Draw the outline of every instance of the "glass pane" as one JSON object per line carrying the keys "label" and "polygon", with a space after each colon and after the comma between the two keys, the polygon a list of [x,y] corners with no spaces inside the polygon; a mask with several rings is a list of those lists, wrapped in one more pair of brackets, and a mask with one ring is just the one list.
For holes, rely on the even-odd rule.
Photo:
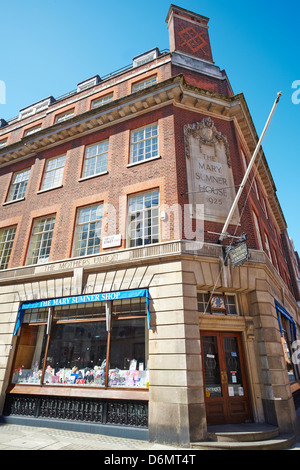
{"label": "glass pane", "polygon": [[145,341],[146,327],[146,318],[140,318],[134,319],[112,321],[110,356],[109,373],[109,380],[108,385],[111,387],[121,387],[130,388],[135,387],[142,388],[146,388],[149,381],[148,377]]}
{"label": "glass pane", "polygon": [[0,269],[5,269],[7,268],[11,252],[16,231],[16,227],[0,230]]}
{"label": "glass pane", "polygon": [[102,223],[103,205],[102,204],[98,205],[90,206],[80,209],[78,213],[75,233],[73,253],[74,256],[81,256],[98,253],[100,249],[100,242]]}
{"label": "glass pane", "polygon": [[219,359],[217,343],[217,336],[203,336],[202,338],[204,366],[205,377],[206,395],[207,398],[214,397],[222,397],[221,381],[219,365]]}
{"label": "glass pane", "polygon": [[105,302],[96,302],[94,303],[90,303],[74,304],[62,306],[58,306],[54,308],[54,320],[61,321],[72,320],[76,319],[77,320],[85,321],[89,319],[99,320],[101,319],[105,319]]}
{"label": "glass pane", "polygon": [[108,141],[104,141],[93,145],[86,148],[84,165],[83,172],[83,177],[87,177],[107,171],[108,147]]}
{"label": "glass pane", "polygon": [[48,384],[75,385],[105,386],[105,370],[107,346],[107,338],[106,325],[105,321],[100,322],[87,322],[60,324],[53,324],[51,332],[48,354],[46,360],[46,368],[44,382]]}
{"label": "glass pane", "polygon": [[19,342],[13,369],[12,383],[16,383],[39,384],[41,379],[46,342],[46,325],[40,325],[30,326],[23,323],[21,331]]}
{"label": "glass pane", "polygon": [[51,216],[49,217],[35,220],[33,228],[32,233],[26,264],[30,264],[43,263],[48,261],[51,247],[52,236],[52,232],[54,228],[55,216]]}
{"label": "glass pane", "polygon": [[203,293],[199,293],[198,291],[197,296],[198,308],[198,312],[202,313],[206,313],[210,314],[209,301],[209,294]]}
{"label": "glass pane", "polygon": [[237,310],[236,305],[235,296],[231,295],[227,295],[226,298],[227,313],[236,315],[237,314]]}
{"label": "glass pane", "polygon": [[226,364],[228,383],[228,392],[229,396],[244,396],[244,390],[242,380],[240,361],[239,356],[238,343],[236,337],[224,337],[225,358]]}
{"label": "glass pane", "polygon": [[159,192],[156,190],[151,192],[142,194],[138,196],[132,196],[129,200],[129,222],[128,227],[129,243],[129,247],[140,246],[159,242],[159,232],[158,207]]}
{"label": "glass pane", "polygon": [[131,298],[133,299],[128,299],[118,300],[113,302],[112,311],[112,315],[124,316],[135,315],[135,316],[142,315],[144,316],[146,312],[146,302],[144,298]]}

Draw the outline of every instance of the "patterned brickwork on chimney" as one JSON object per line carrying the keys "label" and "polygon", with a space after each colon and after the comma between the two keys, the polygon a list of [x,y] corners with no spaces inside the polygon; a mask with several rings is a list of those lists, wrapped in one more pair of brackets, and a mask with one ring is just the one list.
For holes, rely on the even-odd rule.
{"label": "patterned brickwork on chimney", "polygon": [[184,53],[209,62],[213,63],[212,55],[208,31],[208,26],[207,26],[209,19],[203,16],[195,14],[179,7],[171,5],[166,21],[168,22],[170,46],[170,51],[173,52],[175,51]]}

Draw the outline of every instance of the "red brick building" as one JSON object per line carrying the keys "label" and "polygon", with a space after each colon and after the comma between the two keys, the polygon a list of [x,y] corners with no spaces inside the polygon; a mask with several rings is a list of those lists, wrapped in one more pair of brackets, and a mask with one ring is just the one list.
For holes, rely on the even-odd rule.
{"label": "red brick building", "polygon": [[205,439],[208,425],[216,423],[265,422],[277,426],[280,432],[294,432],[295,410],[292,392],[297,389],[298,367],[292,360],[292,343],[297,338],[299,317],[281,236],[287,225],[276,195],[276,189],[262,149],[245,188],[223,245],[227,246],[246,233],[249,256],[243,265],[234,267],[230,258],[225,264],[219,236],[258,139],[244,96],[233,92],[226,73],[214,64],[208,32],[208,18],[171,5],[167,18],[170,40],[170,52],[161,52],[156,48],[134,58],[132,66],[102,78],[98,75],[78,84],[76,90],[58,99],[51,96],[27,107],[13,120],[0,120],[0,332],[2,337],[1,384],[2,410],[6,420],[28,415],[38,420],[53,418],[77,426],[90,421],[103,432],[117,432],[117,425],[125,425],[127,431],[155,440],[183,444]]}

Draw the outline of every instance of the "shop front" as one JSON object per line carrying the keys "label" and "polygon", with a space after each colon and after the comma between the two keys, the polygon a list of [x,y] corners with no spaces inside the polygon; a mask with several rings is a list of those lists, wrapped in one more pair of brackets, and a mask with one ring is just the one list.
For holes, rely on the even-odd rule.
{"label": "shop front", "polygon": [[136,427],[147,428],[148,423],[147,416],[149,379],[148,364],[148,332],[149,326],[147,314],[148,292],[145,288],[137,290],[70,297],[23,303],[20,307],[14,334],[18,336],[4,412],[5,416],[29,416],[33,418],[52,418],[77,422],[91,422],[103,425],[108,424],[123,424]]}
{"label": "shop front", "polygon": [[[239,423],[247,421],[275,424],[284,433],[289,433],[294,424],[295,409],[283,357],[280,324],[285,338],[293,340],[294,326],[281,311],[279,324],[277,319],[273,292],[267,291],[263,278],[265,271],[262,263],[250,272],[250,267],[239,268],[220,281],[213,293],[211,288],[218,282],[219,246],[204,246],[199,257],[187,251],[180,241],[85,259],[11,270],[0,281],[0,311],[2,320],[3,362],[1,405],[1,419],[5,421],[40,425],[146,439],[150,441],[183,446],[206,439],[208,425],[226,423]],[[264,363],[268,365],[269,383],[265,381]]]}

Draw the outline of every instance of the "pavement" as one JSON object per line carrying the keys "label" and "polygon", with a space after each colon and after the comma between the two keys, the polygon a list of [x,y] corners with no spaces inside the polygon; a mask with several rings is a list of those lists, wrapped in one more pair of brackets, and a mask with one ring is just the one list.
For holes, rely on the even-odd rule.
{"label": "pavement", "polygon": [[131,451],[164,451],[175,452],[176,447],[161,444],[151,443],[147,441],[108,436],[99,434],[95,434],[51,428],[12,424],[0,423],[0,450],[81,450],[96,450]]}
{"label": "pavement", "polygon": [[[132,439],[117,437],[51,428],[31,426],[27,425],[0,423],[0,451],[3,450],[58,450],[81,451],[88,450],[115,451],[112,453],[103,453],[108,458],[119,458],[116,456],[125,451],[131,451],[132,455],[139,454],[148,456],[152,453],[159,455],[160,451],[170,454],[179,454],[178,449],[182,458],[191,454],[196,454],[200,451],[194,449],[178,447],[150,442],[143,440]],[[300,450],[300,432],[296,442],[289,450]],[[300,409],[297,409],[297,416],[300,430]],[[154,456],[150,458],[154,459],[151,463],[157,463]],[[105,462],[103,463],[123,463],[122,462]],[[144,453],[136,452],[138,451],[145,451]],[[140,462],[146,462],[143,458]],[[162,461],[159,463],[171,463]],[[182,463],[189,463],[184,461]]]}

